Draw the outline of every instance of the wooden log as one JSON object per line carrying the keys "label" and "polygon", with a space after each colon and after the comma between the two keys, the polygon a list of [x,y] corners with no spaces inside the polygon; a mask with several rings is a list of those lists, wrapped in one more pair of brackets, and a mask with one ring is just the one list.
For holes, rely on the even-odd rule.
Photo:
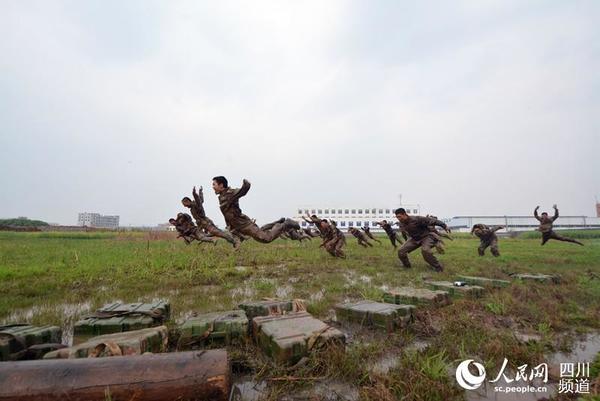
{"label": "wooden log", "polygon": [[227,401],[230,385],[230,372],[226,350],[218,349],[198,352],[181,352],[135,356],[118,356],[103,358],[62,359],[0,363],[0,400],[23,401],[56,401],[60,400],[81,401],[107,400],[116,401],[217,400]]}

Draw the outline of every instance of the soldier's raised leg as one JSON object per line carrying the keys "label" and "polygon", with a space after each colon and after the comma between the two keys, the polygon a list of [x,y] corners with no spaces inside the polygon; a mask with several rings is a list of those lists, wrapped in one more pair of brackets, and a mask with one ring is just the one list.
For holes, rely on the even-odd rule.
{"label": "soldier's raised leg", "polygon": [[210,225],[205,228],[207,232],[215,237],[219,237],[224,239],[231,244],[236,248],[239,247],[240,243],[239,239],[228,232],[221,230],[215,226],[214,225]]}
{"label": "soldier's raised leg", "polygon": [[266,230],[260,228],[254,223],[248,225],[240,228],[239,231],[243,234],[251,237],[257,241],[263,243],[270,243],[281,235],[281,233],[291,227],[296,229],[300,228],[299,227],[298,223],[293,221],[289,219],[285,219],[283,223],[271,223],[266,226],[270,226],[272,228]]}
{"label": "soldier's raised leg", "polygon": [[572,243],[575,243],[582,246],[584,245],[583,243],[577,240],[561,236],[554,231],[549,232],[551,233],[550,238],[553,239],[560,241]]}

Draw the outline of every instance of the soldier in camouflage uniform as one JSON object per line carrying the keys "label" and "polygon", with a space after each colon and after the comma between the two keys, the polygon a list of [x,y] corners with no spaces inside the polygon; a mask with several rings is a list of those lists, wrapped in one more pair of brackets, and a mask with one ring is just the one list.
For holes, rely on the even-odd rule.
{"label": "soldier in camouflage uniform", "polygon": [[397,248],[396,242],[398,242],[398,244],[402,244],[402,242],[399,237],[398,239],[397,233],[387,221],[388,220],[384,220],[380,222],[375,223],[383,228],[386,233],[392,244],[394,248]]}
{"label": "soldier in camouflage uniform", "polygon": [[374,237],[370,230],[371,229],[367,226],[363,226],[362,229],[367,236],[373,240],[379,243],[381,243],[381,241]]}
{"label": "soldier in camouflage uniform", "polygon": [[173,219],[174,218],[169,219],[169,223],[175,226],[175,228],[178,233],[177,238],[183,238],[186,244],[190,244],[194,240],[201,242],[209,242],[216,243],[216,239],[211,236],[205,234],[200,231],[193,222],[191,216],[185,213],[178,213],[177,218]]}
{"label": "soldier in camouflage uniform", "polygon": [[309,227],[303,229],[304,233],[306,233],[309,237],[313,238],[318,237],[320,236],[320,232],[319,234],[318,230],[314,230]]}
{"label": "soldier in camouflage uniform", "polygon": [[409,216],[403,208],[399,208],[394,211],[400,223],[401,230],[407,234],[409,238],[398,251],[398,256],[404,267],[409,268],[411,267],[410,261],[408,257],[409,253],[420,247],[423,257],[427,263],[439,272],[443,271],[443,266],[433,254],[432,249],[439,237],[430,230],[430,226],[439,226],[448,231],[446,224],[441,221],[431,218],[419,216]]}
{"label": "soldier in camouflage uniform", "polygon": [[337,223],[331,219],[328,223],[327,220],[322,220],[322,223],[329,224],[331,230],[329,236],[324,239],[323,245],[328,252],[335,257],[346,258],[343,248],[346,243],[346,239],[343,233],[337,228]]}
{"label": "soldier in camouflage uniform", "polygon": [[484,256],[485,251],[489,246],[492,255],[496,257],[500,256],[498,248],[498,238],[495,232],[505,227],[503,226],[497,226],[489,227],[484,224],[476,224],[472,227],[471,234],[477,236],[480,240],[480,245],[478,248],[478,253],[480,256]]}
{"label": "soldier in camouflage uniform", "polygon": [[372,247],[373,245],[369,242],[367,237],[364,233],[357,229],[353,227],[348,227],[348,232],[352,234],[358,240],[358,244],[366,248],[367,247]]}
{"label": "soldier in camouflage uniform", "polygon": [[290,228],[299,229],[300,227],[298,223],[290,219],[281,219],[268,230],[264,230],[258,227],[254,221],[244,214],[242,212],[239,206],[239,199],[247,194],[250,189],[250,183],[244,179],[242,187],[238,189],[229,188],[226,178],[222,176],[213,177],[213,189],[218,196],[220,209],[231,232],[234,234],[238,233],[242,235],[250,237],[261,243],[270,243],[281,235],[282,232]]}
{"label": "soldier in camouflage uniform", "polygon": [[[296,229],[291,227],[281,232],[279,238],[283,239],[287,239],[296,240],[301,242],[305,239],[312,240],[312,237],[308,235],[301,229]],[[261,230],[265,231],[271,229],[277,224],[283,223],[284,219],[279,220],[262,226]]]}
{"label": "soldier in camouflage uniform", "polygon": [[538,213],[539,205],[534,210],[534,216],[540,223],[538,230],[542,233],[542,241],[541,246],[551,239],[578,244],[582,246],[585,245],[579,241],[570,238],[564,237],[556,233],[553,229],[553,223],[559,216],[559,212],[557,206],[553,205],[555,212],[553,217],[549,217],[547,212],[543,212],[539,217]]}
{"label": "soldier in camouflage uniform", "polygon": [[183,206],[189,208],[194,218],[199,229],[208,233],[213,236],[222,238],[228,241],[234,248],[238,248],[240,244],[240,240],[229,233],[221,230],[215,225],[211,219],[207,217],[203,207],[203,190],[201,186],[197,193],[195,185],[192,192],[194,199],[194,201],[187,197],[183,197],[182,201]]}

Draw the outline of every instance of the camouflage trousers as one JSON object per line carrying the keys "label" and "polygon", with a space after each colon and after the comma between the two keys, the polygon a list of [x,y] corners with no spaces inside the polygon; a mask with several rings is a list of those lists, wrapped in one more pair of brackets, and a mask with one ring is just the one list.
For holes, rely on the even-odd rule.
{"label": "camouflage trousers", "polygon": [[480,240],[480,245],[478,248],[478,253],[480,256],[484,256],[485,250],[489,247],[491,252],[493,256],[497,257],[500,256],[498,246],[498,239],[496,238],[491,238],[493,239],[485,240]]}
{"label": "camouflage trousers", "polygon": [[436,243],[436,239],[429,235],[419,240],[417,240],[410,238],[406,241],[398,251],[398,256],[404,267],[410,268],[412,266],[408,257],[408,253],[412,252],[420,247],[422,255],[426,262],[437,271],[443,271],[443,266],[434,255],[432,248],[435,248]]}

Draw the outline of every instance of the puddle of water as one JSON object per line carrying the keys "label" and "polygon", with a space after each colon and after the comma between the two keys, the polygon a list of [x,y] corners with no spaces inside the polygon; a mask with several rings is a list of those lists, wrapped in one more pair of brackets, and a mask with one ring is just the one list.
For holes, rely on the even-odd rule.
{"label": "puddle of water", "polygon": [[74,323],[82,317],[82,315],[90,311],[91,307],[91,303],[88,301],[78,304],[69,303],[54,305],[35,305],[29,308],[16,310],[2,320],[2,324],[19,323],[31,323],[33,319],[41,315],[55,316],[61,321],[60,325],[62,330],[62,337],[61,342],[67,345],[71,345],[73,336],[73,329]]}
{"label": "puddle of water", "polygon": [[344,288],[348,288],[354,286],[357,282],[357,280],[353,277],[355,277],[354,273],[350,271],[351,272],[344,272],[344,276],[346,280],[346,284],[344,284]]}
{"label": "puddle of water", "polygon": [[384,375],[388,373],[390,369],[394,367],[398,364],[400,356],[391,354],[386,354],[374,363],[371,369],[374,373]]}
{"label": "puddle of water", "polygon": [[299,392],[292,395],[287,395],[281,398],[280,401],[310,401],[314,400],[331,401],[355,401],[359,399],[359,393],[358,388],[350,384],[337,381],[324,381],[322,382],[315,383],[313,387]]}
{"label": "puddle of water", "polygon": [[280,299],[285,299],[289,298],[294,289],[292,286],[287,285],[285,286],[281,286],[276,289],[276,297]]}
{"label": "puddle of water", "polygon": [[[399,353],[389,353],[384,355],[378,360],[374,363],[371,369],[374,373],[381,374],[387,374],[389,371],[391,369],[397,365],[401,356]],[[430,342],[422,340],[416,340],[403,348],[402,352],[416,351],[420,351],[424,350],[430,346]]]}
{"label": "puddle of water", "polygon": [[542,338],[539,334],[531,333],[515,332],[514,335],[517,340],[525,344],[531,342],[538,342],[542,340]]}
{"label": "puddle of water", "polygon": [[324,297],[324,290],[323,288],[321,289],[315,293],[311,294],[309,297],[310,301],[319,301],[323,299]]}
{"label": "puddle of water", "polygon": [[230,290],[230,294],[231,298],[236,299],[242,301],[248,301],[253,299],[256,295],[256,290],[252,287],[245,285],[247,286],[234,288]]}
{"label": "puddle of water", "polygon": [[421,340],[415,340],[415,341],[407,345],[404,349],[406,351],[422,351],[428,348],[431,344],[429,341]]}
{"label": "puddle of water", "polygon": [[572,351],[569,353],[563,353],[561,352],[550,355],[547,361],[550,366],[550,364],[557,365],[563,363],[592,362],[597,354],[600,352],[600,333],[587,334],[585,337],[579,340],[575,341]]}
{"label": "puddle of water", "polygon": [[257,401],[266,394],[266,382],[263,381],[259,382],[255,381],[251,376],[245,376],[235,380],[232,386],[230,397],[229,400],[232,401]]}

